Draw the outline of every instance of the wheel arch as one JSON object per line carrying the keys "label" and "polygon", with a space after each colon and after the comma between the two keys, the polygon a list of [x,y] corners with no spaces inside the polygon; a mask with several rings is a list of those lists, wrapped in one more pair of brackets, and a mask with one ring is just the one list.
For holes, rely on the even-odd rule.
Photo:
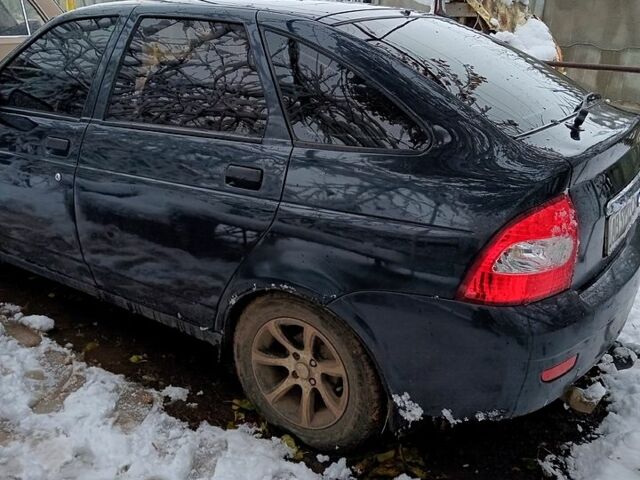
{"label": "wheel arch", "polygon": [[385,369],[381,368],[379,361],[374,352],[375,339],[371,330],[366,328],[366,324],[361,321],[354,321],[356,316],[340,315],[330,308],[330,302],[333,298],[323,300],[323,296],[304,287],[299,288],[284,282],[272,282],[264,285],[253,283],[249,289],[236,293],[230,293],[225,308],[220,312],[217,320],[222,336],[220,354],[223,361],[232,362],[233,354],[233,337],[237,323],[242,313],[251,303],[264,296],[276,294],[286,296],[300,300],[312,307],[322,309],[347,327],[361,344],[374,368],[384,395],[387,411],[383,429],[385,430],[390,419],[393,405],[390,387],[385,375]]}

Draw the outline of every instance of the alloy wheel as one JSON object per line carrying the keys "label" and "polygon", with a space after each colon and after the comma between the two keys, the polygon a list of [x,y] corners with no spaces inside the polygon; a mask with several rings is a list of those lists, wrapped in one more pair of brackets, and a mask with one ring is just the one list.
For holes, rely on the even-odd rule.
{"label": "alloy wheel", "polygon": [[275,318],[264,324],[255,335],[251,351],[253,372],[263,396],[276,411],[287,420],[299,427],[310,429],[321,429],[331,426],[342,417],[347,407],[349,393],[347,376],[344,364],[330,341],[317,329],[303,321],[292,318]]}

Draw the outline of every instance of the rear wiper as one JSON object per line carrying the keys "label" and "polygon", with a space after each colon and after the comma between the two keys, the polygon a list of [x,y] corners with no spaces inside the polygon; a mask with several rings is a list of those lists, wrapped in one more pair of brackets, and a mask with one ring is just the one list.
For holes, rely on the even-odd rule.
{"label": "rear wiper", "polygon": [[588,107],[596,101],[602,98],[600,94],[591,92],[584,96],[579,105],[574,109],[574,113],[577,112],[575,119],[571,122],[566,123],[566,125],[571,131],[571,138],[575,140],[580,140],[579,132],[582,131],[581,127],[589,114]]}

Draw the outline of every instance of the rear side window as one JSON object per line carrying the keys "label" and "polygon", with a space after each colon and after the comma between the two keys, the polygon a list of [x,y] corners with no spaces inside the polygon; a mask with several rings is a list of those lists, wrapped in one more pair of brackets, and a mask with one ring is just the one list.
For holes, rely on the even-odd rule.
{"label": "rear side window", "polygon": [[106,119],[160,125],[173,126],[259,137],[263,135],[267,120],[267,107],[259,76],[255,68],[245,28],[238,24],[180,19],[144,18],[140,23],[124,56],[113,90]]}
{"label": "rear side window", "polygon": [[423,150],[428,144],[428,137],[416,122],[387,97],[348,68],[308,46],[290,38],[267,31],[266,37],[273,67],[276,75],[285,109],[295,138],[303,142],[352,147],[413,150]]}
{"label": "rear side window", "polygon": [[116,22],[116,17],[106,17],[67,22],[50,29],[23,51],[0,72],[0,106],[55,113],[77,117],[81,116],[91,84]]}
{"label": "rear side window", "polygon": [[517,136],[560,120],[572,114],[585,93],[564,76],[534,59],[494,41],[487,36],[448,20],[426,16],[410,18],[404,17],[368,20],[342,25],[338,28],[359,38],[391,57],[395,57],[416,71],[434,81],[462,102],[490,121],[507,134]]}

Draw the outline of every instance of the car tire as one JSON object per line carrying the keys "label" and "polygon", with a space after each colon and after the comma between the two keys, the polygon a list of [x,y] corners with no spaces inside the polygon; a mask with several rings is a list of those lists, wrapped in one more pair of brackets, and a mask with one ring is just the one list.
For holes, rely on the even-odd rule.
{"label": "car tire", "polygon": [[380,430],[384,414],[383,390],[374,367],[367,353],[355,335],[344,323],[322,308],[300,299],[284,294],[268,294],[255,300],[246,307],[240,316],[234,334],[234,359],[238,376],[247,396],[270,423],[293,433],[307,445],[320,450],[353,449]]}

